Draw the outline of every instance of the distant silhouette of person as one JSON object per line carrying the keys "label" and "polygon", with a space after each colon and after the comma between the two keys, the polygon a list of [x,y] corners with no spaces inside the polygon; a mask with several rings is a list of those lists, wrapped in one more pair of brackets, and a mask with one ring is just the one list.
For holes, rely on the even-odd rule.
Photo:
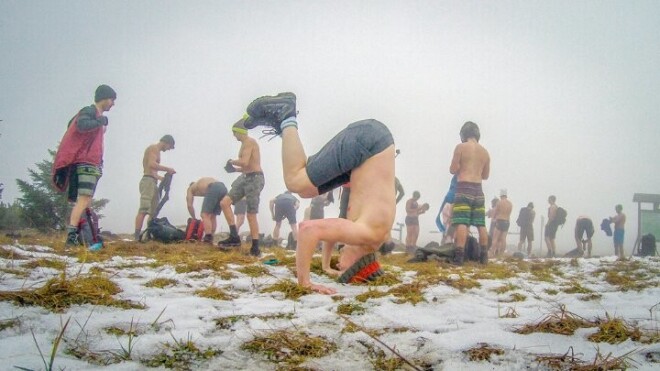
{"label": "distant silhouette of person", "polygon": [[[296,212],[299,206],[299,201],[290,191],[286,191],[272,199],[269,204],[272,218],[276,223],[272,237],[279,246],[280,230],[282,221],[286,218],[289,223],[293,237],[294,245],[297,240],[298,231],[297,227]],[[292,248],[295,246],[287,246],[287,248]]]}
{"label": "distant silhouette of person", "polygon": [[330,204],[328,197],[328,192],[323,194],[312,198],[310,206],[310,220],[324,219],[324,208]]}
{"label": "distant silhouette of person", "polygon": [[592,238],[595,231],[593,223],[591,219],[587,216],[579,216],[576,220],[575,230],[575,234],[576,248],[582,252],[582,254],[587,253],[587,257],[591,257],[592,249]]}
{"label": "distant silhouette of person", "polygon": [[419,191],[414,191],[412,197],[406,203],[406,216],[405,220],[406,230],[406,252],[409,254],[414,254],[419,234],[419,216],[428,210],[428,205],[419,205],[418,201],[421,196]]}
{"label": "distant silhouette of person", "polygon": [[518,250],[522,251],[525,241],[527,241],[527,255],[531,257],[532,247],[532,243],[534,240],[534,232],[533,225],[535,218],[534,204],[531,202],[525,207],[521,209],[517,221],[517,223],[520,228],[520,240],[518,246]]}
{"label": "distant silhouette of person", "polygon": [[498,256],[504,253],[506,249],[506,239],[510,225],[510,217],[513,206],[511,202],[509,201],[506,189],[502,189],[500,193],[500,199],[494,210],[495,230],[493,234],[493,248],[494,246],[493,256]]}
{"label": "distant silhouette of person", "polygon": [[491,200],[491,205],[490,209],[486,212],[486,217],[490,219],[490,223],[488,229],[488,241],[487,246],[489,249],[492,247],[494,239],[493,240],[495,229],[495,209],[499,201],[500,200],[496,197]]}
{"label": "distant silhouette of person", "polygon": [[559,224],[557,220],[557,211],[558,207],[556,204],[556,196],[552,195],[548,199],[549,206],[548,209],[548,221],[545,227],[545,231],[544,232],[546,245],[548,250],[547,257],[552,258],[556,256],[556,247],[555,240],[557,231]]}
{"label": "distant silhouette of person", "polygon": [[623,242],[624,242],[625,229],[626,215],[622,211],[623,207],[619,204],[615,206],[616,215],[609,218],[610,222],[614,224],[613,239],[615,251],[615,255],[621,258],[624,258]]}

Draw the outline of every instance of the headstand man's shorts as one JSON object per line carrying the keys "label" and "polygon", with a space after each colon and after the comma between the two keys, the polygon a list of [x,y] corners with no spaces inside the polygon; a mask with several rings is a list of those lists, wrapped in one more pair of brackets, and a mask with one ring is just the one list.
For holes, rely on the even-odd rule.
{"label": "headstand man's shorts", "polygon": [[587,218],[583,218],[576,221],[575,232],[575,239],[582,239],[586,231],[587,239],[591,239],[594,234],[594,228],[592,220]]}
{"label": "headstand man's shorts", "polygon": [[471,225],[479,227],[485,225],[485,201],[481,183],[462,182],[458,182],[457,185],[455,198],[452,210],[452,224],[457,225],[461,224],[470,226]]}
{"label": "headstand man's shorts", "polygon": [[144,175],[141,179],[139,185],[140,196],[140,200],[139,213],[144,214],[148,214],[153,217],[154,212],[157,207],[159,201],[158,192],[157,180],[152,176],[148,175]]}
{"label": "headstand man's shorts", "polygon": [[207,191],[204,197],[201,212],[204,213],[218,215],[221,213],[221,209],[220,202],[227,194],[227,190],[225,186],[222,182],[215,182],[208,185]]}
{"label": "headstand man's shorts", "polygon": [[250,173],[247,173],[241,176],[234,181],[229,192],[229,196],[234,204],[244,198],[247,203],[247,213],[252,214],[258,213],[260,194],[265,184],[265,180],[263,172],[254,172]]}
{"label": "headstand man's shorts", "polygon": [[370,119],[356,122],[349,125],[323,146],[319,152],[309,157],[306,166],[307,174],[313,185],[317,187],[319,195],[338,187],[349,181],[352,170],[358,167],[368,159],[381,152],[394,143],[393,138],[388,128],[382,123],[376,120]]}

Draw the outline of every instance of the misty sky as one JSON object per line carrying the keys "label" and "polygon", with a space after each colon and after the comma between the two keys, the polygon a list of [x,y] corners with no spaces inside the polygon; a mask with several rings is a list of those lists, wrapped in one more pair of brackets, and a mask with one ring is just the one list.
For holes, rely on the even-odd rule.
{"label": "misty sky", "polygon": [[[450,181],[449,164],[462,122],[470,119],[481,126],[482,141],[492,157],[491,178],[483,184],[487,201],[507,187],[515,212],[532,200],[539,216],[546,213],[548,195],[553,194],[568,211],[568,224],[557,233],[560,254],[573,248],[573,226],[577,215],[590,215],[598,228],[600,219],[614,214],[614,204],[621,203],[629,216],[625,247],[629,251],[636,237],[637,215],[632,193],[660,193],[660,134],[660,1],[110,1],[0,1],[0,182],[5,184],[4,203],[19,197],[15,178],[27,179],[27,169],[47,157],[47,149],[55,149],[71,117],[81,108],[92,103],[95,86],[106,83],[119,93],[115,107],[107,114],[110,123],[105,138],[105,168],[95,197],[110,199],[101,227],[116,233],[131,232],[138,204],[143,150],[168,132],[176,138],[176,150],[162,154],[162,163],[177,170],[169,201],[161,213],[177,224],[186,223],[185,187],[201,176],[214,176],[229,185],[236,176],[222,171],[227,158],[236,158],[239,146],[229,130],[255,96],[293,90],[298,95],[300,133],[308,154],[312,154],[333,135],[353,121],[374,117],[389,126],[401,153],[395,166],[408,196],[417,189],[432,207],[421,219],[420,246],[435,238],[433,220]],[[266,185],[261,197],[261,231],[270,234],[273,224],[267,211],[268,200],[284,190],[280,159],[280,140],[260,141]],[[597,230],[594,251],[613,253],[612,242]],[[405,215],[403,201],[398,205],[397,222],[403,222]],[[326,208],[326,215],[337,216],[337,207]],[[537,220],[535,250],[542,233]],[[261,132],[254,130],[249,134],[258,138]]]}

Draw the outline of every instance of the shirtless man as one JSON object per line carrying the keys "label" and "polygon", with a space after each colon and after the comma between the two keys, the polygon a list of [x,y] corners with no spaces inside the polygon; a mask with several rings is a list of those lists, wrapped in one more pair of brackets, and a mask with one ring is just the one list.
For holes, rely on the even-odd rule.
{"label": "shirtless man", "polygon": [[217,225],[216,217],[222,211],[229,226],[230,234],[229,238],[220,242],[226,245],[236,244],[240,245],[240,240],[235,222],[234,215],[231,208],[231,200],[227,195],[227,190],[224,184],[211,177],[204,177],[190,184],[187,190],[186,197],[187,208],[191,218],[196,219],[196,213],[193,204],[194,197],[204,197],[200,215],[203,222],[205,234],[203,240],[204,243],[213,244],[213,238]]}
{"label": "shirtless man", "polygon": [[148,146],[144,152],[143,161],[143,176],[140,181],[139,185],[140,195],[140,206],[135,221],[135,229],[134,238],[138,241],[145,218],[147,214],[152,218],[159,201],[158,189],[157,182],[163,178],[157,172],[162,171],[171,174],[177,173],[174,169],[160,164],[160,153],[174,149],[175,143],[174,138],[170,135],[164,135],[158,143]]}
{"label": "shirtless man", "polygon": [[[292,195],[290,191],[286,191],[272,199],[269,204],[272,218],[276,223],[272,235],[277,244],[279,245],[280,231],[282,221],[286,218],[290,225],[294,243],[294,246],[296,244],[298,232],[296,216],[296,212],[300,204],[297,198]],[[295,248],[292,246],[287,246],[287,248]]]}
{"label": "shirtless man", "polygon": [[[297,278],[300,285],[324,294],[334,294],[336,289],[312,283],[310,277],[310,264],[318,241],[324,241],[323,268],[329,275],[338,275],[340,283],[360,282],[373,279],[383,274],[374,253],[384,241],[388,241],[395,214],[394,173],[394,161],[395,151],[393,138],[386,126],[375,120],[363,120],[351,124],[328,142],[317,154],[307,157],[303,148],[298,132],[296,117],[295,95],[291,93],[282,93],[273,97],[260,97],[248,106],[249,119],[245,127],[270,126],[269,133],[281,135],[284,181],[289,190],[305,198],[315,197],[351,181],[351,191],[347,219],[333,218],[305,221],[300,224],[296,257]],[[332,248],[338,241],[345,244],[340,253],[338,271],[332,269],[329,265]]]}
{"label": "shirtless man", "polygon": [[506,188],[500,191],[500,199],[495,208],[494,214],[495,226],[495,230],[493,236],[493,243],[494,249],[493,256],[498,256],[504,253],[506,249],[506,239],[510,224],[510,217],[513,206],[511,202],[508,200]]}
{"label": "shirtless man", "polygon": [[614,216],[609,218],[610,223],[614,223],[614,229],[613,238],[615,251],[615,255],[621,258],[624,258],[623,243],[624,239],[625,229],[626,215],[622,211],[622,205],[618,204],[615,208],[617,214]]}
{"label": "shirtless man", "polygon": [[548,251],[547,257],[552,258],[556,256],[556,249],[555,240],[558,227],[558,223],[556,220],[556,216],[558,207],[556,204],[556,196],[552,195],[548,198],[549,207],[548,210],[548,222],[545,227],[545,238],[546,244]]}
{"label": "shirtless man", "polygon": [[[592,238],[594,234],[594,226],[592,220],[587,216],[582,215],[577,218],[575,228],[574,235],[578,252],[579,250],[583,256],[586,250],[587,256],[590,259],[592,250]],[[582,238],[586,235],[586,239]]]}
{"label": "shirtless man", "polygon": [[427,211],[424,205],[419,206],[418,201],[421,196],[419,191],[414,191],[412,197],[406,203],[406,216],[405,220],[406,230],[406,253],[410,255],[414,255],[419,234],[419,216]]}
{"label": "shirtless man", "polygon": [[485,202],[482,187],[482,180],[487,180],[490,172],[490,157],[488,151],[478,143],[480,138],[479,127],[475,123],[468,121],[462,127],[460,132],[461,142],[455,148],[450,167],[450,173],[457,175],[457,185],[455,199],[452,212],[452,225],[456,226],[454,243],[457,249],[452,263],[456,265],[462,265],[464,260],[464,252],[469,225],[477,227],[479,235],[480,253],[480,262],[486,264],[488,257],[488,233],[485,226]]}
{"label": "shirtless man", "polygon": [[[260,163],[260,149],[256,140],[248,136],[247,131],[244,125],[246,118],[242,118],[233,125],[232,130],[234,136],[241,144],[238,159],[231,159],[227,161],[228,171],[239,171],[243,174],[233,183],[229,192],[229,197],[234,204],[245,198],[247,205],[247,218],[252,240],[252,245],[249,253],[254,256],[258,256],[261,254],[259,246],[259,228],[257,216],[261,192],[265,183],[264,175]],[[231,247],[224,242],[230,242],[227,240],[220,243],[225,247]],[[238,244],[232,246],[240,246],[240,240]]]}

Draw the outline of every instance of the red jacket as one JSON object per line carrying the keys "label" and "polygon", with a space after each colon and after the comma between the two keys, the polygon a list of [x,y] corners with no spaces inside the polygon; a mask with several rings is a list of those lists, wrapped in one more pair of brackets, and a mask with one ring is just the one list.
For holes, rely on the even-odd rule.
{"label": "red jacket", "polygon": [[103,143],[105,128],[107,124],[107,118],[99,113],[94,105],[82,108],[77,115],[72,118],[58,148],[54,161],[52,169],[52,178],[54,186],[60,191],[66,190],[69,177],[69,173],[73,165],[78,164],[88,164],[100,167],[103,161]]}

